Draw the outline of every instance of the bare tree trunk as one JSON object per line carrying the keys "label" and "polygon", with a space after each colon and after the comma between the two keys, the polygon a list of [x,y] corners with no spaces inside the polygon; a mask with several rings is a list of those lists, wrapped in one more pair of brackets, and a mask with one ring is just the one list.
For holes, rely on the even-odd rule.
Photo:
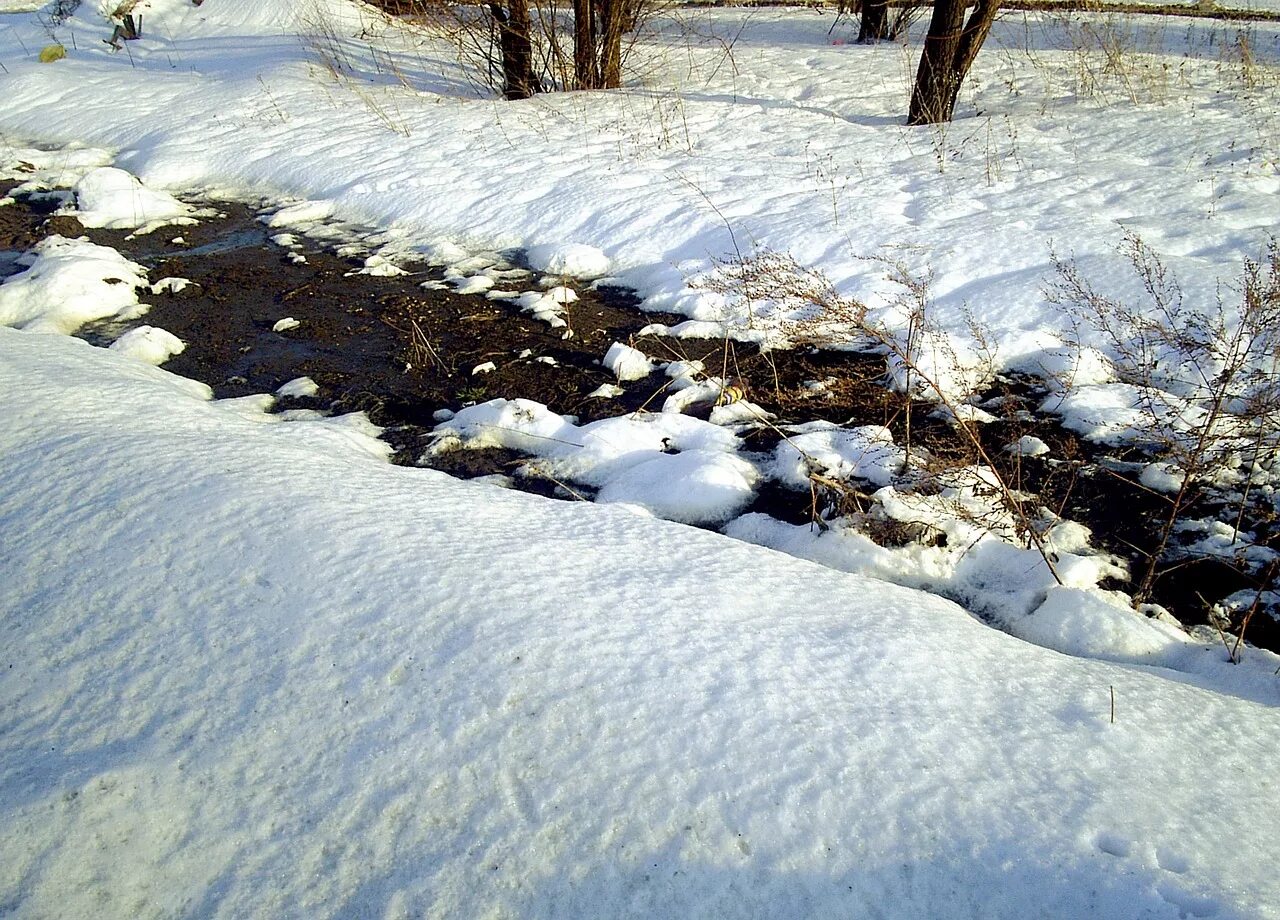
{"label": "bare tree trunk", "polygon": [[599,0],[598,7],[601,17],[599,38],[600,58],[600,87],[608,89],[621,87],[621,63],[622,59],[621,46],[627,19],[626,0]]}
{"label": "bare tree trunk", "polygon": [[888,21],[888,11],[887,0],[863,0],[860,22],[860,28],[857,41],[862,44],[891,39]]}
{"label": "bare tree trunk", "polygon": [[490,3],[490,10],[498,25],[503,74],[503,95],[510,100],[529,98],[537,89],[533,71],[533,58],[530,20],[527,0],[509,0],[506,10],[496,2]]}
{"label": "bare tree trunk", "polygon": [[591,0],[574,0],[574,57],[576,89],[594,89],[600,86],[599,60],[597,56],[597,45],[595,12],[595,2]]}
{"label": "bare tree trunk", "polygon": [[989,33],[999,8],[999,0],[978,0],[966,24],[964,20],[966,0],[935,0],[928,33],[926,37],[911,101],[908,119],[910,125],[935,124],[951,120],[960,87],[980,48]]}

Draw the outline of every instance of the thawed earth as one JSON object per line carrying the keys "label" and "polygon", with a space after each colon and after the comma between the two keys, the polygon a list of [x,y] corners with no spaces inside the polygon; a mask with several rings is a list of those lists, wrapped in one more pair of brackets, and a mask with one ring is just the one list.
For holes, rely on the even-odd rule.
{"label": "thawed earth", "polygon": [[[1069,519],[1049,523],[1041,553],[989,514],[980,470],[930,495],[904,489],[911,452],[879,425],[799,424],[764,455],[745,450],[740,438],[767,419],[719,370],[609,342],[598,357],[619,386],[650,375],[667,381],[650,411],[585,422],[515,398],[441,410],[431,451],[501,447],[595,500],[568,504],[387,462],[390,449],[364,415],[271,410],[272,395],[214,400],[208,387],[158,368],[187,344],[147,320],[147,303],[181,291],[109,247],[58,234],[0,262],[0,759],[0,913],[18,916],[603,916],[1280,917],[1275,767],[1280,657],[1250,647],[1236,664],[1216,634],[1190,631],[1108,589],[1123,572]],[[212,214],[183,202],[226,197],[275,201],[266,229],[282,245],[341,219],[377,228],[360,270],[379,278],[433,263],[450,289],[489,304],[504,299],[566,336],[578,293],[603,280],[635,288],[646,307],[686,318],[649,333],[779,345],[850,345],[838,321],[802,298],[743,296],[731,268],[779,253],[830,285],[828,306],[858,302],[887,340],[886,381],[912,386],[891,345],[912,322],[892,274],[928,282],[929,384],[953,413],[982,411],[966,395],[998,373],[1071,380],[1044,411],[1106,444],[1139,429],[1106,337],[1074,324],[1045,294],[1063,257],[1103,288],[1141,304],[1142,284],[1117,248],[1129,232],[1161,255],[1189,303],[1236,304],[1243,264],[1264,254],[1280,189],[1280,27],[1264,23],[1009,14],[998,25],[948,129],[907,129],[900,119],[917,44],[850,47],[827,12],[718,10],[661,18],[638,44],[639,74],[626,90],[502,103],[483,97],[438,37],[349,3],[150,2],[144,36],[112,55],[100,11],[0,6],[0,172],[81,225],[175,238]],[[837,519],[799,526],[744,510],[763,481],[804,490],[816,471],[874,494],[883,519],[943,532],[940,543],[884,547]],[[122,333],[104,349],[67,335],[105,318]],[[1264,567],[1275,552],[1236,533],[1216,537]],[[1269,497],[1271,468],[1257,459],[1240,480]],[[1147,487],[1166,490],[1178,471],[1146,463]],[[281,395],[303,400],[312,390],[297,379]],[[488,255],[519,250],[521,267]],[[67,56],[39,63],[51,41]]]}

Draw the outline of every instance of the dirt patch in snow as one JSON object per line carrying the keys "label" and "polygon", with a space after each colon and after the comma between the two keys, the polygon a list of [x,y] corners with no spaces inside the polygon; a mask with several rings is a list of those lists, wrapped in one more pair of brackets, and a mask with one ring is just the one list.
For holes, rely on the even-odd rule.
{"label": "dirt patch in snow", "polygon": [[[571,484],[515,473],[525,458],[508,450],[464,450],[422,459],[439,413],[497,397],[531,399],[584,422],[662,406],[672,384],[660,370],[629,384],[612,400],[590,395],[603,384],[618,383],[600,361],[612,342],[629,342],[657,361],[701,361],[709,374],[734,379],[780,424],[820,419],[842,425],[885,424],[898,443],[924,449],[942,465],[974,462],[973,450],[924,404],[909,405],[885,387],[882,355],[816,350],[761,353],[752,346],[641,334],[649,323],[676,324],[682,317],[643,312],[633,295],[619,288],[574,286],[580,299],[565,308],[566,327],[554,328],[523,313],[513,301],[453,292],[440,269],[405,263],[409,273],[385,277],[360,273],[368,253],[357,240],[339,248],[300,236],[287,246],[273,242],[260,206],[218,202],[224,217],[135,237],[123,231],[85,230],[71,217],[50,215],[57,201],[22,200],[0,208],[0,277],[20,267],[10,258],[51,233],[87,236],[146,266],[152,283],[180,277],[188,286],[143,294],[151,307],[142,322],[170,331],[186,343],[186,350],[165,363],[166,370],[208,383],[220,399],[273,391],[301,376],[315,381],[315,394],[280,397],[276,408],[315,408],[334,413],[362,410],[382,429],[398,463],[425,463],[460,477],[503,476],[511,486],[573,501],[584,498]],[[1037,494],[1054,512],[1090,526],[1100,547],[1136,562],[1149,544],[1164,503],[1112,471],[1131,457],[1103,452],[1034,411],[1045,395],[1036,380],[1003,379],[985,397],[984,406],[999,419],[980,428],[984,446],[1015,487]],[[1196,560],[1163,575],[1154,598],[1188,623],[1205,622],[1208,602],[1248,587],[1240,573],[1214,560]],[[797,524],[860,511],[867,498],[853,490],[801,492],[764,482],[751,509]],[[1049,458],[1012,458],[1003,447],[1030,433],[1049,444]],[[1250,625],[1251,642],[1280,648],[1280,628],[1265,615]],[[744,435],[746,451],[771,452],[782,434],[767,425]],[[84,328],[80,335],[101,345],[114,341],[128,326],[105,323]],[[556,282],[530,274],[497,284],[512,291],[540,289]],[[496,253],[515,271],[521,267],[521,253]]]}

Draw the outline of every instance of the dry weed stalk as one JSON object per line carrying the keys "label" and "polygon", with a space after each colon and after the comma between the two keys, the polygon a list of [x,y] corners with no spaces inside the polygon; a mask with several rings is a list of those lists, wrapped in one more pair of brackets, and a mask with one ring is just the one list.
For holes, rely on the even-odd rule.
{"label": "dry weed stalk", "polygon": [[[702,283],[705,288],[745,300],[751,310],[757,304],[769,304],[786,318],[782,325],[788,344],[829,344],[841,341],[882,351],[899,372],[905,418],[910,419],[910,400],[924,398],[935,403],[950,416],[968,451],[976,463],[991,471],[991,478],[980,483],[959,483],[959,487],[989,488],[1000,509],[1013,521],[1016,538],[1039,553],[1056,582],[1061,583],[1054,553],[1045,541],[1043,515],[1032,500],[1014,487],[983,443],[975,421],[939,372],[954,371],[964,364],[929,318],[929,280],[914,274],[903,262],[886,261],[902,293],[896,305],[907,313],[906,336],[870,319],[866,305],[856,298],[840,294],[821,271],[801,265],[791,254],[765,250],[720,265],[715,277]],[[954,512],[990,533],[1003,530],[995,520],[977,519],[958,502]],[[987,334],[971,319],[971,332],[986,361],[991,359]],[[917,487],[938,487],[940,473],[921,477]],[[906,452],[912,457],[908,421]],[[926,341],[935,352],[925,360]],[[946,475],[957,476],[955,466],[948,466]]]}
{"label": "dry weed stalk", "polygon": [[1072,261],[1053,257],[1058,276],[1047,292],[1050,300],[1061,304],[1101,336],[1115,357],[1116,375],[1138,393],[1143,445],[1150,454],[1175,466],[1182,484],[1168,500],[1168,509],[1134,595],[1137,604],[1149,598],[1175,531],[1207,482],[1225,470],[1242,467],[1244,483],[1236,523],[1237,536],[1252,487],[1277,462],[1280,447],[1280,244],[1273,238],[1262,261],[1245,260],[1239,285],[1240,305],[1229,311],[1220,297],[1215,307],[1207,310],[1186,305],[1179,284],[1156,254],[1134,233],[1126,234],[1122,249],[1142,284],[1146,302],[1135,306],[1100,293]]}

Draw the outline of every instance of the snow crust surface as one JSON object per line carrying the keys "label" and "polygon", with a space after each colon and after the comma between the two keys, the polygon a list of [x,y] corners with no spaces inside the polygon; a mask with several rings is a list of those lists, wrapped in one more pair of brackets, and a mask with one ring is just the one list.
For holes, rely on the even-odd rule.
{"label": "snow crust surface", "polygon": [[[752,466],[731,431],[672,412],[582,425],[521,399],[484,404],[442,422],[440,438],[526,450],[547,474],[595,491],[602,504],[550,504],[497,487],[386,465],[387,448],[364,417],[268,412],[270,395],[212,403],[208,389],[110,351],[55,337],[96,319],[139,317],[146,272],[104,247],[52,237],[0,289],[0,337],[0,913],[18,916],[499,916],[1278,917],[1275,660],[1261,652],[1230,666],[1215,643],[1132,613],[1097,585],[1115,566],[1066,523],[1049,531],[1061,585],[1038,553],[975,532],[963,515],[982,508],[978,486],[960,482],[923,498],[894,490],[898,450],[874,433],[800,432],[833,476],[866,479],[893,526],[939,528],[950,545],[889,552],[856,532],[819,531],[755,514],[730,520],[725,531],[783,554],[662,520],[720,523],[737,515],[765,475],[797,487],[808,474],[784,449]],[[562,278],[619,278],[656,307],[689,317],[674,334],[801,339],[823,318],[714,289],[726,262],[785,251],[893,330],[916,328],[895,273],[927,282],[930,316],[916,370],[889,361],[899,387],[956,397],[1000,369],[1071,380],[1042,407],[1088,438],[1112,444],[1140,437],[1139,394],[1117,379],[1108,343],[1069,323],[1043,292],[1058,253],[1108,290],[1143,295],[1115,244],[1134,231],[1166,258],[1189,300],[1211,303],[1275,229],[1276,26],[1016,14],[998,21],[948,130],[903,126],[908,68],[898,46],[840,46],[825,12],[711,10],[659,21],[639,40],[646,85],[505,103],[479,97],[449,47],[352,3],[149,0],[144,37],[114,56],[101,42],[110,26],[94,3],[53,27],[67,58],[39,64],[51,24],[20,0],[0,0],[0,133],[21,187],[103,225],[136,230],[185,216],[174,194],[195,191],[275,200],[274,232],[311,231],[330,217],[379,225],[389,242],[361,271],[395,275],[404,256],[446,265],[455,288],[485,290],[495,249],[520,248],[545,279],[516,303],[550,325],[566,326]],[[1204,552],[1239,553],[1244,535],[1194,521]],[[676,370],[670,408],[724,393]],[[988,628],[951,603],[886,581],[946,594],[1036,646]]]}
{"label": "snow crust surface", "polygon": [[607,506],[559,503],[383,463],[368,432],[350,422],[262,416],[263,401],[208,402],[175,377],[77,341],[0,329],[0,496],[5,554],[0,680],[5,743],[0,748],[0,897],[13,917],[197,915],[643,917],[826,915],[977,917],[1277,917],[1280,887],[1268,861],[1280,812],[1271,767],[1280,709],[1037,648],[983,626],[947,602]]}

